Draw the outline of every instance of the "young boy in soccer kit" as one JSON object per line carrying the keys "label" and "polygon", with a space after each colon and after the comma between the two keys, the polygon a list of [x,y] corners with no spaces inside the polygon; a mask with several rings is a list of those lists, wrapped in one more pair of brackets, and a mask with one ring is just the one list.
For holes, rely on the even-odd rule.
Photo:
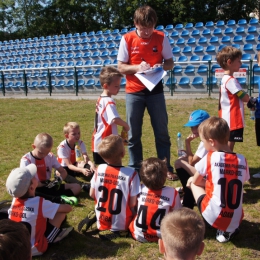
{"label": "young boy in soccer kit", "polygon": [[94,131],[92,135],[92,149],[94,161],[97,164],[101,164],[105,162],[98,152],[98,145],[102,140],[103,138],[112,134],[118,135],[117,126],[122,126],[124,131],[128,132],[129,128],[127,123],[121,119],[117,111],[115,101],[110,97],[113,95],[117,95],[120,89],[120,83],[123,76],[115,67],[110,66],[106,66],[101,70],[99,78],[103,91],[101,95],[98,99],[96,105],[96,113],[95,118]]}
{"label": "young boy in soccer kit", "polygon": [[125,154],[125,150],[123,140],[119,135],[112,135],[105,137],[98,146],[98,152],[107,163],[99,165],[91,180],[90,196],[95,200],[95,210],[97,221],[97,227],[99,230],[99,237],[103,239],[111,239],[128,234],[128,227],[134,215],[134,208],[137,202],[137,196],[140,192],[140,180],[138,174],[134,168],[126,167],[122,166],[122,159]]}
{"label": "young boy in soccer kit", "polygon": [[[73,183],[62,184],[62,180],[67,181],[67,173],[59,163],[56,157],[51,152],[53,144],[53,139],[49,134],[45,133],[40,133],[35,137],[33,145],[32,144],[33,150],[22,157],[20,163],[20,167],[24,167],[31,164],[35,164],[37,168],[37,172],[36,177],[38,181],[38,185],[36,189],[36,195],[44,198],[53,202],[60,203],[68,203],[72,205],[77,204],[77,198],[73,197],[76,196],[80,193],[81,188],[79,184]],[[54,181],[50,181],[53,167],[57,171],[59,176],[56,176]]]}
{"label": "young boy in soccer kit", "polygon": [[140,171],[140,175],[142,183],[141,188],[141,192],[138,197],[137,214],[130,224],[129,229],[132,235],[132,237],[140,242],[157,242],[160,237],[161,239],[160,225],[161,221],[166,214],[171,211],[182,207],[179,195],[177,191],[172,187],[164,186],[167,176],[167,172],[168,170],[166,162],[157,158],[152,157],[143,161],[141,165]]}
{"label": "young boy in soccer kit", "polygon": [[164,254],[164,260],[177,260],[181,259],[190,260],[195,260],[197,255],[201,255],[204,249],[204,242],[203,242],[205,231],[205,225],[202,218],[195,212],[193,210],[183,207],[184,208],[174,210],[166,215],[163,219],[161,223],[161,234],[162,238],[158,241],[160,253]]}
{"label": "young boy in soccer kit", "polygon": [[254,102],[254,98],[250,98],[248,94],[243,91],[241,86],[237,80],[237,79],[233,77],[233,73],[238,71],[242,64],[241,59],[242,54],[240,50],[236,48],[229,46],[225,46],[221,51],[217,53],[216,59],[219,64],[224,71],[224,75],[221,81],[220,93],[219,104],[219,109],[218,113],[220,117],[226,120],[230,128],[229,147],[233,152],[235,142],[243,142],[244,117],[244,106],[243,102]]}
{"label": "young boy in soccer kit", "polygon": [[8,212],[10,220],[17,222],[23,222],[30,232],[31,250],[32,256],[41,255],[47,250],[49,244],[58,242],[68,235],[73,229],[72,227],[60,229],[60,227],[67,215],[73,208],[69,205],[62,205],[46,200],[41,197],[35,196],[35,191],[38,185],[38,181],[36,177],[37,173],[37,168],[35,164],[29,164],[28,166],[14,169],[9,175],[6,182],[6,188],[8,192],[13,198],[11,206]]}
{"label": "young boy in soccer kit", "polygon": [[204,146],[202,140],[200,143],[194,155],[192,152],[191,143],[194,139],[199,138],[198,129],[199,125],[205,120],[209,118],[209,114],[203,110],[196,110],[191,113],[189,117],[189,121],[183,126],[190,127],[192,132],[185,140],[186,149],[185,151],[187,156],[178,158],[175,162],[175,169],[178,176],[182,184],[183,188],[184,195],[182,203],[184,207],[189,207],[187,208],[193,209],[194,205],[194,198],[190,189],[186,187],[187,181],[195,172],[194,165],[204,157],[208,153]]}
{"label": "young boy in soccer kit", "polygon": [[[216,117],[211,117],[202,123],[199,127],[199,135],[204,144],[205,148],[208,150],[208,154],[195,165],[196,171],[195,175],[188,180],[187,187],[191,187],[195,200],[202,215],[208,224],[217,229],[216,240],[222,243],[229,241],[232,237],[238,233],[240,224],[244,215],[242,207],[243,195],[243,185],[250,177],[247,162],[243,155],[232,152],[228,144],[229,134],[229,128],[226,121],[224,119]],[[206,182],[204,178],[206,175]]]}
{"label": "young boy in soccer kit", "polygon": [[[80,127],[78,123],[74,122],[69,122],[64,125],[63,130],[66,139],[61,142],[57,149],[58,160],[62,167],[67,171],[68,175],[68,182],[81,184],[84,191],[89,192],[90,185],[82,182],[76,179],[77,173],[81,173],[85,176],[91,176],[95,170],[95,166],[93,162],[89,158],[87,152],[86,147],[84,143],[80,138]],[[76,157],[75,147],[77,143],[80,148],[83,159],[83,161],[77,162]]]}

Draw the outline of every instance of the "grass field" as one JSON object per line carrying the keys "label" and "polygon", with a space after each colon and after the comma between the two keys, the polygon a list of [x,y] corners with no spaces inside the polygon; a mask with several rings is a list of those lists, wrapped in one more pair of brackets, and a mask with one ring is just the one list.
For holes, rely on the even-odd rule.
{"label": "grass field", "polygon": [[[90,145],[94,119],[95,101],[87,100],[80,100],[74,101],[70,100],[6,99],[1,99],[0,106],[0,123],[1,127],[0,136],[1,143],[0,178],[0,199],[11,199],[5,190],[5,182],[7,177],[12,169],[19,166],[21,156],[30,151],[35,136],[41,132],[47,132],[53,136],[54,142],[53,153],[56,154],[56,147],[64,138],[62,131],[63,125],[69,121],[77,121],[81,127],[81,139],[85,141],[90,156],[92,157]],[[83,234],[77,231],[77,225],[81,219],[85,217],[88,211],[93,209],[94,201],[85,193],[81,191],[79,204],[68,216],[67,225],[75,227],[72,235],[56,245],[51,246],[43,256],[33,259],[60,259],[64,260],[73,259],[77,260],[90,259],[151,259],[163,259],[163,256],[159,253],[157,244],[142,244],[129,238],[115,240],[111,242],[105,242],[100,240],[95,230]],[[244,187],[244,207],[245,217],[241,225],[241,233],[231,242],[222,245],[215,240],[215,230],[210,229],[206,231],[204,254],[196,259],[260,259],[260,224],[260,200],[260,180],[252,178]],[[212,115],[217,115],[218,100],[212,99],[192,99],[190,100],[167,100],[167,106],[169,118],[169,128],[172,144],[171,156],[172,164],[177,157],[176,136],[179,130],[185,138],[189,133],[191,129],[182,127],[186,122],[191,111],[198,109],[205,109]],[[251,175],[260,171],[259,149],[256,145],[254,129],[254,121],[249,119],[249,110],[245,109],[246,125],[244,133],[244,142],[236,144],[235,151],[241,153],[247,158]],[[144,159],[156,155],[153,133],[147,113],[144,118],[143,135],[143,147]],[[117,107],[121,116],[125,119],[125,100],[117,100]],[[179,181],[171,182],[167,181],[167,185],[176,187],[181,185]],[[194,140],[193,151],[197,148],[198,140]],[[123,164],[128,164],[127,152]]]}

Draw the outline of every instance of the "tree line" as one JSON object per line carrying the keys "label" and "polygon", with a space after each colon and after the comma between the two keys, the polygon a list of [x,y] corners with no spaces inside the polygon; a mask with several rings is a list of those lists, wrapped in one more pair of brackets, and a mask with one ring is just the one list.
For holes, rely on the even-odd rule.
{"label": "tree line", "polygon": [[14,39],[39,37],[40,36],[67,34],[69,33],[97,31],[101,30],[129,28],[133,28],[133,16],[134,12],[139,6],[147,4],[156,10],[158,17],[158,24],[164,25],[171,24],[175,25],[179,23],[185,24],[189,22],[193,23],[222,20],[227,21],[231,19],[238,21],[243,18],[249,20],[250,18],[249,14],[255,11],[259,11],[260,5],[260,0],[181,0],[174,0],[170,1],[160,0],[148,0],[146,1],[132,0],[41,0],[0,0],[0,41]]}

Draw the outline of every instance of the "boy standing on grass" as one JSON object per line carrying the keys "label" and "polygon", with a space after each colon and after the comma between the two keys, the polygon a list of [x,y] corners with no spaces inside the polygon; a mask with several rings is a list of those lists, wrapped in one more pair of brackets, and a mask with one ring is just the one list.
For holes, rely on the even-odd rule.
{"label": "boy standing on grass", "polygon": [[[112,134],[104,138],[98,146],[98,151],[101,157],[105,160],[106,164],[99,165],[91,180],[90,196],[95,200],[95,210],[97,222],[97,227],[99,230],[99,238],[109,240],[119,237],[124,237],[128,235],[128,227],[135,213],[134,208],[137,203],[137,196],[140,192],[140,180],[138,175],[134,168],[126,167],[122,166],[122,159],[125,154],[125,149],[123,140],[120,136]],[[84,223],[89,227],[88,216]]]}
{"label": "boy standing on grass", "polygon": [[[89,159],[84,142],[80,138],[80,126],[75,122],[69,122],[64,125],[63,130],[66,139],[61,142],[57,149],[58,160],[63,168],[67,171],[68,175],[67,182],[72,183],[79,183],[84,191],[89,192],[90,186],[89,184],[81,182],[75,178],[80,172],[85,176],[91,176],[95,170],[95,166],[93,162]],[[76,157],[75,147],[77,143],[81,151],[83,161],[77,162]]]}
{"label": "boy standing on grass", "polygon": [[219,109],[218,113],[220,117],[226,120],[230,129],[230,135],[228,145],[232,152],[234,148],[235,142],[243,142],[244,118],[244,106],[243,102],[255,103],[254,98],[250,98],[248,94],[242,90],[242,88],[237,79],[233,77],[234,72],[238,72],[242,64],[241,61],[242,54],[240,50],[236,48],[230,46],[226,46],[219,52],[217,54],[216,58],[218,63],[224,71],[224,75],[221,81],[220,93],[219,104]]}
{"label": "boy standing on grass", "polygon": [[[187,187],[190,187],[194,196],[196,202],[203,217],[209,225],[217,229],[216,239],[221,243],[227,242],[235,235],[239,232],[239,226],[244,215],[242,207],[243,195],[243,185],[250,177],[247,162],[243,155],[232,152],[228,144],[229,134],[229,128],[226,121],[224,119],[216,117],[211,117],[202,123],[199,127],[199,135],[204,144],[205,148],[208,150],[208,154],[195,165],[196,172],[194,176],[189,179],[187,183]],[[206,175],[206,182],[204,178]]]}
{"label": "boy standing on grass", "polygon": [[[57,159],[51,152],[53,145],[53,139],[49,134],[45,133],[40,133],[35,137],[33,145],[32,144],[33,150],[23,156],[20,162],[20,167],[25,167],[31,164],[35,164],[37,168],[37,172],[36,177],[38,181],[38,185],[36,188],[36,196],[40,196],[46,199],[56,203],[67,203],[72,205],[77,204],[77,198],[72,196],[77,196],[80,192],[81,188],[79,184],[74,183],[66,184],[62,184],[62,180],[67,181],[68,176],[66,170],[63,169],[57,160]],[[51,182],[52,167],[56,170],[60,176],[55,176],[55,180]]]}
{"label": "boy standing on grass", "polygon": [[138,197],[138,201],[137,214],[133,220],[130,224],[129,229],[132,235],[132,237],[140,242],[157,242],[160,237],[161,239],[160,225],[161,221],[166,214],[171,211],[182,207],[179,195],[177,191],[172,187],[164,186],[166,181],[168,168],[166,162],[157,158],[151,158],[143,161],[141,165],[140,171],[140,175],[142,183],[141,188],[141,192]]}
{"label": "boy standing on grass", "polygon": [[166,215],[163,219],[161,223],[161,234],[162,238],[159,241],[159,249],[160,253],[164,254],[165,260],[195,260],[197,255],[201,255],[205,246],[203,241],[205,232],[205,225],[201,217],[196,213],[192,210],[187,208],[182,208],[173,211]]}
{"label": "boy standing on grass", "polygon": [[48,201],[41,197],[35,196],[35,192],[38,185],[38,181],[36,177],[37,173],[37,168],[35,164],[29,164],[28,166],[14,169],[7,178],[6,184],[6,188],[8,192],[13,198],[11,206],[8,212],[10,220],[17,222],[23,222],[30,232],[31,248],[32,256],[41,255],[47,250],[49,244],[58,242],[67,236],[73,229],[73,227],[65,228],[61,229],[60,227],[65,220],[66,216],[73,208],[69,205],[62,205]]}
{"label": "boy standing on grass", "polygon": [[117,95],[120,89],[120,83],[123,76],[115,67],[110,66],[106,66],[101,70],[99,78],[103,91],[101,95],[98,99],[96,105],[96,110],[94,130],[92,137],[92,149],[94,161],[97,164],[101,164],[105,162],[98,152],[98,145],[102,140],[103,138],[112,134],[118,135],[117,126],[122,126],[124,131],[129,131],[129,127],[127,123],[121,119],[117,111],[115,101],[110,97],[113,95]]}

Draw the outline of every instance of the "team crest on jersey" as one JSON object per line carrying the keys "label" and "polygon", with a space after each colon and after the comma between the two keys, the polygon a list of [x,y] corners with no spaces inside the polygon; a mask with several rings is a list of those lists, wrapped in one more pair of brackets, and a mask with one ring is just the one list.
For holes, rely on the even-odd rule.
{"label": "team crest on jersey", "polygon": [[153,52],[158,52],[157,46],[154,46],[153,48]]}

